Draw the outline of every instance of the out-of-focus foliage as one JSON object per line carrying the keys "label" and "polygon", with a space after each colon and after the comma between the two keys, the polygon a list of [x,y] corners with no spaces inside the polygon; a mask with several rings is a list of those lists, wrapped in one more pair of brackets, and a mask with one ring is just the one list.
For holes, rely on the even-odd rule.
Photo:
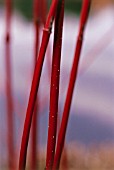
{"label": "out-of-focus foliage", "polygon": [[69,12],[73,12],[79,14],[79,13],[81,9],[82,0],[66,0],[65,3],[65,9]]}
{"label": "out-of-focus foliage", "polygon": [[15,0],[14,5],[19,11],[21,11],[22,14],[29,19],[33,18],[32,17],[33,5],[33,0]]}
{"label": "out-of-focus foliage", "polygon": [[[32,17],[33,4],[33,0],[14,0],[13,3],[14,8],[15,8],[23,14],[26,18],[31,19]],[[65,3],[65,10],[68,12],[80,13],[79,12],[81,8],[81,6],[82,0],[66,0]],[[51,3],[51,0],[47,0],[47,1],[48,9]],[[4,2],[6,1],[0,0],[0,4],[4,4]]]}

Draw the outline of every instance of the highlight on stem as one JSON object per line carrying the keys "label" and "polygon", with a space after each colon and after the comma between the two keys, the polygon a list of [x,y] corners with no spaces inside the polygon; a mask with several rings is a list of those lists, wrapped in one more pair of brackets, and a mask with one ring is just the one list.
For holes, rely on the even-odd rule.
{"label": "highlight on stem", "polygon": [[83,0],[82,8],[81,12],[80,23],[79,29],[77,42],[76,47],[74,58],[74,59],[70,75],[70,78],[67,93],[64,107],[62,119],[60,128],[58,136],[56,150],[54,159],[53,170],[59,169],[60,161],[64,145],[65,138],[66,132],[68,121],[70,110],[73,94],[75,82],[77,75],[78,66],[81,52],[83,40],[83,36],[89,13],[91,0]]}
{"label": "highlight on stem", "polygon": [[64,10],[64,0],[59,0],[58,7],[57,6],[57,11],[55,19],[55,26],[54,37],[53,54],[52,68],[51,79],[50,96],[50,106],[49,119],[48,132],[47,149],[46,166],[46,170],[48,170],[52,169],[54,157],[55,151],[56,140],[57,126],[57,118],[58,108],[59,90],[59,85],[60,71],[61,55],[62,37],[63,26]]}
{"label": "highlight on stem", "polygon": [[58,0],[53,0],[50,8],[48,16],[46,22],[45,26],[44,26],[42,39],[41,46],[39,52],[37,61],[33,77],[31,89],[30,94],[27,110],[26,115],[24,126],[24,130],[23,131],[21,147],[20,151],[19,166],[19,170],[24,170],[26,166],[27,146],[28,147],[29,136],[30,132],[32,119],[35,105],[37,94],[38,89],[41,75],[43,63],[44,62],[44,58],[47,47],[49,40],[49,39],[51,32],[52,26],[55,16],[58,3]]}

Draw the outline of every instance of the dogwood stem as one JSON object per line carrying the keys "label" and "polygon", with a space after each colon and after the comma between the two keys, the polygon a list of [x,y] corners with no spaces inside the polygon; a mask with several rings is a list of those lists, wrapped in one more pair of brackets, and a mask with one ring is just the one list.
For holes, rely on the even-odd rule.
{"label": "dogwood stem", "polygon": [[6,86],[7,102],[7,114],[8,128],[7,126],[8,130],[8,160],[9,158],[8,162],[9,168],[10,169],[12,170],[14,167],[14,135],[13,118],[13,110],[14,112],[13,103],[12,91],[12,87],[11,83],[12,85],[11,68],[11,62],[10,64],[11,59],[11,55],[10,51],[11,51],[10,47],[11,43],[11,21],[12,5],[12,1],[10,0],[6,0],[6,31],[5,40],[5,44],[6,50],[5,48],[6,70]]}
{"label": "dogwood stem", "polygon": [[[38,156],[37,151],[37,140],[38,132],[37,128],[38,114],[38,98],[37,96],[36,104],[34,110],[34,112],[32,124],[32,136],[31,151],[31,168],[32,170],[36,170],[37,168],[37,154]],[[36,65],[38,51],[39,43],[39,23],[40,25],[39,21],[40,23],[39,18],[40,18],[39,15],[39,0],[34,0],[33,5],[33,11],[34,27],[35,35],[34,50],[34,69],[35,67],[35,63]]]}
{"label": "dogwood stem", "polygon": [[50,9],[46,22],[45,26],[43,30],[43,33],[41,45],[39,52],[37,61],[33,77],[33,79],[30,93],[28,105],[26,115],[24,126],[24,128],[22,138],[20,153],[19,162],[19,170],[25,170],[26,164],[27,149],[28,145],[30,131],[31,125],[34,109],[35,104],[40,80],[42,70],[44,58],[48,43],[51,32],[53,21],[56,13],[56,9],[58,4],[58,0],[53,0],[51,5]]}
{"label": "dogwood stem", "polygon": [[87,20],[90,7],[90,4],[91,0],[83,0],[82,8],[81,13],[80,24],[78,36],[76,48],[75,52],[74,59],[71,71],[69,83],[67,93],[66,99],[65,103],[64,108],[62,119],[62,120],[58,136],[56,151],[55,155],[54,160],[53,170],[59,169],[60,162],[61,156],[63,149],[64,145],[65,137],[68,121],[69,115],[71,104],[73,93],[75,82],[77,76],[77,72],[79,60],[82,47],[83,37],[84,32]]}
{"label": "dogwood stem", "polygon": [[51,170],[53,165],[54,156],[55,152],[56,137],[57,127],[57,119],[58,107],[59,89],[59,85],[60,69],[61,55],[62,37],[63,24],[64,12],[64,2],[63,0],[59,0],[56,17],[55,20],[55,25],[54,40],[53,53],[52,70],[51,79],[50,96],[50,105],[49,120],[48,133],[47,150],[46,166],[46,170]]}

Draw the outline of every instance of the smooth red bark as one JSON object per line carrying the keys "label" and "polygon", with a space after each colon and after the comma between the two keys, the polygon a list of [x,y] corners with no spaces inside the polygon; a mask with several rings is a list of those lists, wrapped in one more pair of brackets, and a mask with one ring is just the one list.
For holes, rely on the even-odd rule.
{"label": "smooth red bark", "polygon": [[[34,112],[32,124],[32,136],[31,151],[31,168],[32,170],[36,170],[37,168],[37,154],[38,156],[37,149],[37,141],[38,131],[37,127],[38,127],[37,123],[38,119],[38,99],[37,97],[36,104],[34,110]],[[38,50],[39,46],[39,27],[40,23],[38,22],[40,22],[39,9],[40,8],[39,5],[39,0],[34,0],[33,3],[33,9],[34,29],[35,34],[34,38],[35,36],[34,47],[34,67],[35,67],[37,59]]]}
{"label": "smooth red bark", "polygon": [[55,27],[54,40],[53,53],[52,70],[51,79],[50,96],[50,105],[49,120],[48,133],[47,150],[46,166],[46,170],[51,170],[53,165],[54,156],[55,152],[56,139],[57,127],[57,118],[58,108],[59,90],[59,85],[60,69],[61,55],[62,37],[63,26],[64,10],[64,1],[60,0],[58,5],[57,12],[55,20]]}
{"label": "smooth red bark", "polygon": [[27,149],[28,145],[30,131],[31,125],[34,109],[35,104],[36,100],[37,94],[38,89],[41,75],[44,59],[45,54],[49,40],[49,39],[51,32],[53,21],[56,13],[57,3],[58,5],[58,0],[53,0],[51,5],[50,9],[46,22],[43,32],[43,35],[40,49],[36,65],[34,73],[33,78],[29,100],[26,115],[24,126],[23,134],[22,139],[20,154],[19,163],[19,170],[25,170],[26,164]]}
{"label": "smooth red bark", "polygon": [[78,66],[79,62],[80,55],[82,47],[83,35],[86,23],[88,16],[90,5],[91,0],[83,0],[82,10],[81,13],[80,24],[78,36],[76,48],[75,52],[74,59],[71,71],[69,83],[67,93],[66,99],[65,103],[64,108],[62,119],[62,120],[58,136],[56,151],[55,155],[54,160],[53,170],[59,169],[60,162],[61,156],[63,149],[64,145],[65,137],[68,121],[69,115],[73,94],[75,82],[77,75]]}

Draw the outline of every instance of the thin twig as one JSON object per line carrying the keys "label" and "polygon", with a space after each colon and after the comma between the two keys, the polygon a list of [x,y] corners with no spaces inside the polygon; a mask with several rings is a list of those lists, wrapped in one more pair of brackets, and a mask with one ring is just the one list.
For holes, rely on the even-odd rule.
{"label": "thin twig", "polygon": [[84,32],[87,20],[90,7],[90,4],[91,0],[83,0],[82,10],[81,13],[80,24],[78,36],[76,48],[75,52],[74,59],[70,76],[69,84],[67,92],[66,100],[65,102],[64,109],[63,113],[62,120],[59,132],[57,143],[56,151],[55,155],[54,160],[53,170],[59,169],[60,162],[61,156],[63,149],[64,145],[65,137],[68,121],[69,115],[71,104],[73,93],[75,82],[77,76],[77,72],[79,60],[82,47],[83,37]]}
{"label": "thin twig", "polygon": [[51,79],[50,96],[50,105],[49,120],[48,133],[47,150],[46,166],[46,170],[51,170],[53,165],[54,156],[55,152],[56,139],[57,127],[57,118],[58,108],[59,90],[59,83],[60,71],[61,55],[62,37],[63,26],[64,10],[64,2],[63,0],[59,0],[56,17],[55,20],[55,29],[54,38],[53,55],[52,70]]}
{"label": "thin twig", "polygon": [[28,105],[26,115],[24,126],[23,134],[22,139],[21,147],[20,151],[19,166],[19,170],[25,170],[26,164],[27,149],[28,145],[30,131],[31,125],[34,109],[35,104],[36,100],[37,94],[38,89],[41,75],[43,64],[45,54],[49,40],[49,39],[51,32],[53,21],[56,13],[57,3],[58,5],[58,0],[53,0],[51,5],[50,9],[46,22],[43,32],[42,42],[41,45],[39,53],[38,58],[35,69],[34,73],[33,78],[31,89]]}

